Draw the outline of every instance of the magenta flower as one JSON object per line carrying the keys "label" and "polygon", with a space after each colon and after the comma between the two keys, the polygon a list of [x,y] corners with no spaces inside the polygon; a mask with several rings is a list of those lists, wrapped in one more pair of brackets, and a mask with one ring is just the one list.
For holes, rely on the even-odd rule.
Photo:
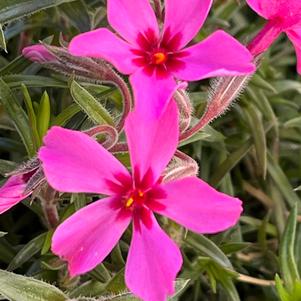
{"label": "magenta flower", "polygon": [[115,157],[89,136],[81,132],[55,127],[50,130],[44,140],[45,146],[41,148],[39,155],[48,183],[59,191],[76,193],[81,192],[103,194],[108,196],[81,209],[61,224],[55,231],[52,242],[53,252],[68,261],[70,274],[74,276],[91,270],[104,260],[133,220],[133,234],[125,271],[126,284],[134,294],[147,301],[162,301],[174,291],[173,282],[182,264],[181,254],[177,246],[163,231],[156,220],[154,213],[158,213],[170,218],[195,232],[202,233],[215,233],[233,226],[238,220],[242,210],[240,200],[216,191],[206,183],[196,177],[189,177],[164,183],[161,175],[176,150],[178,142],[178,114],[175,102],[170,101],[161,117],[157,120],[145,120],[137,111],[130,113],[125,127],[132,167],[132,176],[128,171]]}
{"label": "magenta flower", "polygon": [[38,45],[34,45],[23,48],[22,53],[23,56],[30,60],[34,62],[43,63],[53,61],[57,60],[56,59],[46,48],[45,46],[37,44]]}
{"label": "magenta flower", "polygon": [[31,192],[27,193],[24,193],[25,190],[27,185],[27,181],[28,181],[31,175],[29,174],[24,174],[22,175],[15,175],[10,177],[6,182],[0,189],[0,214],[4,213],[5,212],[15,205],[20,202],[24,199],[31,194]]}
{"label": "magenta flower", "polygon": [[148,0],[131,1],[127,0],[108,0],[108,19],[110,24],[120,37],[105,28],[99,29],[78,35],[70,43],[69,50],[72,55],[105,59],[114,65],[121,73],[130,75],[130,81],[133,87],[136,101],[142,97],[145,101],[137,104],[145,113],[150,111],[159,116],[176,87],[176,80],[193,81],[210,77],[246,74],[254,71],[255,67],[252,63],[252,57],[247,49],[231,36],[221,30],[217,31],[200,43],[190,47],[185,47],[197,33],[204,22],[212,4],[212,0],[165,0],[165,19],[163,28],[161,33],[153,10]]}
{"label": "magenta flower", "polygon": [[286,33],[293,44],[295,48],[298,62],[297,67],[298,73],[301,74],[301,0],[247,0],[247,2],[251,8],[264,18],[268,20],[268,22],[264,28],[251,43],[248,48],[253,55],[257,55],[267,50],[269,47],[282,32]]}

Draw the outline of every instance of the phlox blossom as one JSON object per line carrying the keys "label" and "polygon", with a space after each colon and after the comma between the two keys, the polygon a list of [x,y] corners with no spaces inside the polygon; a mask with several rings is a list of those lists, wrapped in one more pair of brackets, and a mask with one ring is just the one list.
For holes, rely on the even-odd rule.
{"label": "phlox blossom", "polygon": [[182,257],[178,247],[159,226],[154,213],[161,214],[198,233],[215,233],[229,228],[237,222],[242,211],[241,200],[219,192],[197,177],[187,177],[167,182],[163,181],[162,173],[172,158],[178,145],[179,131],[177,105],[171,100],[159,119],[146,119],[136,111],[132,112],[126,120],[125,130],[132,168],[130,173],[116,158],[93,139],[84,133],[59,127],[53,127],[44,138],[44,145],[38,153],[48,182],[53,188],[61,192],[102,194],[107,196],[90,204],[78,211],[57,227],[52,240],[52,251],[68,262],[69,271],[72,276],[82,274],[93,269],[104,260],[132,222],[133,227],[131,244],[128,254],[125,272],[126,284],[133,293],[146,301],[163,301],[174,292],[174,280],[182,265]]}
{"label": "phlox blossom", "polygon": [[280,33],[285,32],[293,44],[297,55],[297,69],[299,74],[301,74],[301,0],[247,0],[248,5],[262,17],[268,20],[268,22],[266,26],[252,42],[249,48],[252,54],[257,55],[267,50],[269,46],[273,43]]}
{"label": "phlox blossom", "polygon": [[31,192],[27,193],[24,193],[24,192],[26,188],[27,182],[31,175],[27,174],[22,174],[24,175],[15,175],[10,177],[0,189],[0,214],[4,213],[12,207],[20,202],[31,194]]}
{"label": "phlox blossom", "polygon": [[[98,29],[78,35],[69,43],[69,50],[72,55],[104,59],[111,63],[122,73],[130,76],[130,81],[133,88],[136,101],[141,112],[159,116],[165,107],[168,100],[176,87],[176,80],[193,81],[211,77],[247,74],[256,70],[248,50],[230,35],[221,30],[215,32],[203,41],[192,46],[187,46],[202,26],[212,5],[212,0],[165,0],[165,17],[164,24],[161,30],[149,0],[107,0],[108,6],[107,12],[109,24],[118,33],[116,34],[105,28]],[[137,101],[143,99],[143,102]]]}

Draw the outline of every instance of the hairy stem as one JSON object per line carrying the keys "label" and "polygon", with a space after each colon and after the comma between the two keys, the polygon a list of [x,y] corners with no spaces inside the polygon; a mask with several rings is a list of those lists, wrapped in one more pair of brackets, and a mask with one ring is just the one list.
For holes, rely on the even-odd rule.
{"label": "hairy stem", "polygon": [[194,160],[189,156],[182,152],[178,150],[177,150],[175,154],[175,163],[171,165],[171,166],[167,168],[164,174],[163,181],[166,182],[173,180],[184,178],[184,177],[195,176],[198,174],[198,165],[196,161]]}
{"label": "hairy stem", "polygon": [[49,229],[53,229],[54,228],[58,225],[59,221],[59,217],[56,204],[56,196],[57,192],[51,188],[47,183],[44,187],[42,187],[40,192],[38,196],[41,202],[41,204],[46,222],[47,225]]}
{"label": "hairy stem", "polygon": [[107,125],[101,125],[97,126],[85,131],[85,133],[89,135],[90,136],[96,136],[100,134],[105,134],[106,136],[106,140],[103,142],[102,143],[103,147],[109,150],[110,149],[117,143],[118,139],[118,134],[115,128],[111,126]]}

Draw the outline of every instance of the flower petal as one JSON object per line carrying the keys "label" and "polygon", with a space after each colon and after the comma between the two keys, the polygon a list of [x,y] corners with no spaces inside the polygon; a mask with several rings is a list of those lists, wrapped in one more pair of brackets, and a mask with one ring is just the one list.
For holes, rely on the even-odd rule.
{"label": "flower petal", "polygon": [[[256,12],[261,16],[267,19],[269,18],[270,14],[270,9],[273,9],[274,11],[276,3],[272,3],[275,1],[271,0],[246,0],[248,5]],[[280,0],[275,0],[278,1]]]}
{"label": "flower petal", "polygon": [[301,73],[301,25],[300,27],[296,27],[286,32],[289,38],[293,44],[296,52],[297,60],[297,70],[300,75]]}
{"label": "flower petal", "polygon": [[34,62],[43,63],[52,61],[56,61],[57,59],[47,50],[45,46],[38,44],[36,45],[34,45],[23,48],[22,53],[23,56],[30,60]]}
{"label": "flower petal", "polygon": [[[166,109],[158,119],[154,118],[148,118],[137,109],[134,112],[130,113],[126,121],[125,128],[130,154],[132,167],[135,174],[135,180],[139,176],[141,181],[148,172],[152,172],[153,181],[157,180],[171,159],[177,148],[179,136],[178,114],[177,107],[173,100],[169,102],[169,103]],[[150,101],[147,99],[140,99],[140,101]]]}
{"label": "flower petal", "polygon": [[15,205],[27,197],[27,196],[31,194],[29,193],[25,196],[23,193],[26,187],[26,183],[22,175],[19,175],[15,176],[11,176],[6,182],[0,189],[0,214],[1,214],[8,210]]}
{"label": "flower petal", "polygon": [[108,0],[108,20],[111,26],[126,40],[135,45],[139,44],[137,40],[139,33],[144,35],[151,31],[156,37],[159,37],[159,30],[157,21],[153,10],[150,4],[149,0],[130,1],[128,0]]}
{"label": "flower petal", "polygon": [[68,47],[69,51],[72,55],[79,56],[97,58],[101,58],[106,60],[112,64],[122,73],[127,74],[131,74],[137,67],[132,63],[132,59],[133,55],[131,51],[131,46],[127,43],[118,37],[113,33],[105,28],[101,28],[96,30],[77,35],[73,38]]}
{"label": "flower petal", "polygon": [[110,198],[106,198],[95,202],[79,210],[60,225],[59,225],[54,234],[52,240],[52,252],[69,262],[69,271],[71,276],[79,275],[91,270],[104,260],[118,241],[128,226],[131,220],[130,216],[120,216],[118,210],[114,209],[114,200]]}
{"label": "flower petal", "polygon": [[126,265],[125,278],[128,288],[136,295],[146,301],[165,301],[167,296],[174,293],[174,280],[182,265],[182,259],[180,251],[176,245],[159,226],[153,215],[151,216],[152,222],[150,227],[146,227],[143,223],[138,221],[134,223],[133,235]]}
{"label": "flower petal", "polygon": [[301,8],[301,4],[300,0],[250,0],[246,0],[249,6],[256,12],[263,17],[267,19],[270,19],[274,17],[274,18],[278,16],[282,18],[282,19],[287,18],[291,18],[295,16],[300,13]]}
{"label": "flower petal", "polygon": [[165,0],[165,9],[164,34],[165,39],[170,36],[170,40],[176,37],[179,39],[178,44],[176,48],[179,49],[186,45],[190,41],[191,41],[201,28],[207,17],[213,1],[211,0]]}
{"label": "flower petal", "polygon": [[252,62],[253,57],[247,49],[235,39],[231,36],[223,31],[216,31],[205,40],[191,47],[184,49],[185,55],[180,60],[186,64],[185,68],[180,69],[174,72],[175,76],[180,79],[189,81],[194,80],[198,80],[211,77],[220,76],[226,76],[241,75],[251,73],[255,71],[255,66]]}
{"label": "flower petal", "polygon": [[45,146],[40,149],[39,153],[39,157],[43,164],[43,168],[48,182],[56,190],[64,192],[79,192],[109,194],[116,192],[108,183],[112,181],[116,183],[117,179],[121,176],[129,177],[129,173],[126,169],[116,158],[93,139],[87,135],[83,133],[58,127],[52,127],[44,139]]}
{"label": "flower petal", "polygon": [[177,88],[175,80],[171,76],[167,76],[159,77],[155,72],[151,75],[146,73],[144,69],[140,69],[130,76],[130,82],[132,86],[134,92],[135,104],[135,110],[139,110],[140,113],[151,118],[159,118]]}
{"label": "flower petal", "polygon": [[166,198],[158,200],[163,206],[157,206],[161,209],[154,209],[159,213],[164,215],[172,219],[191,230],[200,233],[214,233],[225,230],[235,225],[239,219],[242,210],[241,201],[238,199],[219,192],[197,177],[188,177],[183,179],[172,181],[161,186],[166,193]]}

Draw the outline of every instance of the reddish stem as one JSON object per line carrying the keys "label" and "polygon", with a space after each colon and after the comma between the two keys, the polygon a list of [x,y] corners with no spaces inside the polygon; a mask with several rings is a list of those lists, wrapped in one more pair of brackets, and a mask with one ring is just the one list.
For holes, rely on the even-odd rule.
{"label": "reddish stem", "polygon": [[[207,108],[204,114],[196,125],[186,131],[181,135],[180,140],[185,140],[189,138],[208,124],[213,120],[222,114],[229,106],[232,102],[243,89],[250,77],[249,74],[245,76],[240,76],[228,77],[221,80],[219,82],[215,87],[215,91],[212,92],[213,96],[211,100],[208,104]],[[272,44],[276,40],[283,30],[279,21],[280,20],[269,20],[266,24],[262,29],[251,41],[247,46],[247,47],[255,59],[254,58],[255,63],[258,63],[258,57],[268,49]]]}

